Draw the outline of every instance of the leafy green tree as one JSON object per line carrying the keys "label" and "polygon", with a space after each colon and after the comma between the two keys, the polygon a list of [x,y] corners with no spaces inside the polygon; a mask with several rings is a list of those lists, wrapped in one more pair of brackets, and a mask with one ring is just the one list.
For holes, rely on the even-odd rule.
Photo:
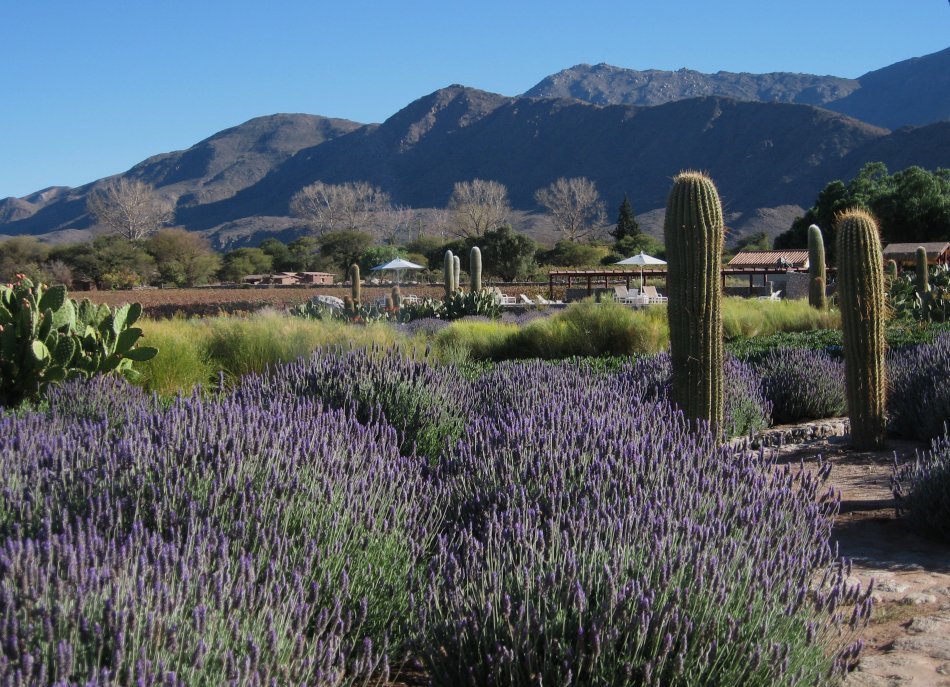
{"label": "leafy green tree", "polygon": [[358,262],[364,276],[369,276],[371,268],[383,264],[401,256],[402,252],[396,246],[372,246],[365,250],[359,257]]}
{"label": "leafy green tree", "polygon": [[162,282],[170,282],[178,286],[192,286],[208,283],[221,267],[221,257],[211,249],[206,239],[192,232],[178,228],[161,229],[146,242],[146,249],[154,259]]}
{"label": "leafy green tree", "polygon": [[139,241],[130,241],[120,234],[108,234],[96,238],[92,242],[53,248],[50,254],[51,259],[61,261],[70,267],[76,277],[91,280],[99,289],[120,288],[128,288],[150,283],[157,275],[155,259],[142,246]]}
{"label": "leafy green tree", "polygon": [[775,238],[775,249],[790,248],[802,248],[807,246],[807,229],[810,224],[816,224],[821,228],[825,243],[827,261],[834,264],[836,237],[835,216],[845,209],[859,207],[868,210],[878,218],[883,242],[922,242],[950,240],[950,170],[944,169],[931,172],[918,167],[910,167],[890,176],[885,165],[879,162],[866,164],[854,179],[846,184],[839,180],[830,182],[820,193],[815,203],[804,216],[795,220],[789,230]]}
{"label": "leafy green tree", "polygon": [[536,243],[528,237],[513,231],[509,226],[504,225],[495,229],[486,231],[475,243],[481,248],[484,273],[499,277],[506,281],[512,281],[519,277],[529,276],[537,267],[535,257],[537,250]]}
{"label": "leafy green tree", "polygon": [[245,247],[228,252],[224,256],[220,275],[223,281],[239,282],[246,276],[252,274],[263,274],[270,273],[273,268],[273,258],[259,248],[251,248]]}
{"label": "leafy green tree", "polygon": [[42,281],[47,282],[44,264],[49,259],[50,251],[48,246],[41,243],[33,236],[17,236],[0,243],[0,281],[7,283],[15,281],[15,274],[26,274],[35,284]]}
{"label": "leafy green tree", "polygon": [[735,251],[748,250],[771,250],[771,241],[765,231],[760,231],[742,237],[735,243]]}
{"label": "leafy green tree", "polygon": [[[300,271],[324,271],[326,262],[320,253],[320,245],[318,240],[311,236],[302,236],[288,243],[289,262],[291,270]],[[336,268],[329,266],[331,270]]]}
{"label": "leafy green tree", "polygon": [[263,240],[258,247],[267,254],[271,256],[274,271],[301,271],[297,266],[288,246],[278,239],[271,237]]}
{"label": "leafy green tree", "polygon": [[610,234],[618,241],[628,237],[635,237],[641,233],[638,222],[636,220],[632,206],[627,195],[625,194],[618,212],[618,219],[615,228]]}
{"label": "leafy green tree", "polygon": [[555,266],[574,267],[589,267],[601,265],[602,261],[610,252],[610,247],[600,243],[580,243],[568,240],[559,240],[551,250],[539,252],[537,258],[539,263]]}
{"label": "leafy green tree", "polygon": [[324,260],[324,264],[329,265],[345,274],[352,264],[359,261],[361,256],[374,244],[374,237],[368,233],[352,230],[329,231],[318,238],[320,253]]}
{"label": "leafy green tree", "polygon": [[649,234],[641,232],[631,236],[627,236],[615,242],[611,252],[602,260],[602,264],[609,265],[621,260],[643,252],[654,257],[663,258],[665,254],[665,246]]}

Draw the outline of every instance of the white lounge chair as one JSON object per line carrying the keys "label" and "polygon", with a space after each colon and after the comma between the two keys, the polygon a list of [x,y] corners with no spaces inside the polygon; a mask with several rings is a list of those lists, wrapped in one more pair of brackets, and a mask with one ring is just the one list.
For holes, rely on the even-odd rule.
{"label": "white lounge chair", "polygon": [[534,301],[531,300],[528,296],[524,294],[520,294],[519,296],[519,300],[520,304],[533,305],[535,305]]}
{"label": "white lounge chair", "polygon": [[649,304],[668,303],[668,298],[659,294],[655,286],[645,285],[642,289],[643,295],[647,297]]}
{"label": "white lounge chair", "polygon": [[780,296],[783,290],[779,290],[771,293],[770,295],[758,297],[759,300],[764,300],[772,302],[776,302],[781,300]]}

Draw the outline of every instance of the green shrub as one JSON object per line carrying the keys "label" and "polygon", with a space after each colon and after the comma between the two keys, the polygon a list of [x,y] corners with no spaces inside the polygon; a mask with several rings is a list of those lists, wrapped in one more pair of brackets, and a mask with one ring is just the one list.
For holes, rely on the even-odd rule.
{"label": "green shrub", "polygon": [[913,463],[895,469],[892,477],[893,491],[900,504],[898,508],[906,513],[912,526],[924,535],[950,542],[950,437],[945,435],[933,441],[931,451],[917,458]]}

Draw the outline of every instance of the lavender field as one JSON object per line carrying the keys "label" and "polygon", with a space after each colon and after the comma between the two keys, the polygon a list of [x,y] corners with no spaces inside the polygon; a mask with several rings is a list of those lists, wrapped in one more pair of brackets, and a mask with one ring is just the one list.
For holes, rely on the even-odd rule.
{"label": "lavender field", "polygon": [[[770,464],[768,455],[731,449],[708,432],[694,433],[667,400],[668,359],[658,355],[605,371],[580,363],[509,362],[475,375],[390,353],[337,350],[245,378],[233,388],[164,400],[109,377],[52,389],[47,409],[4,414],[0,420],[0,647],[0,685],[385,685],[410,669],[436,685],[833,685],[860,653],[859,633],[870,613],[870,590],[847,586],[847,562],[835,559],[830,532],[837,497],[824,487],[830,465],[811,475]],[[770,406],[753,366],[732,360],[727,368],[727,414],[734,423],[768,423]]]}

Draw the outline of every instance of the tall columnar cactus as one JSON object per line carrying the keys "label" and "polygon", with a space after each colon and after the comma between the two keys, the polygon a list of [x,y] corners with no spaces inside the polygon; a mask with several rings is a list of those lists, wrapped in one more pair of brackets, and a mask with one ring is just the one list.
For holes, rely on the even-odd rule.
{"label": "tall columnar cactus", "polygon": [[360,269],[358,264],[353,264],[350,269],[351,285],[351,297],[355,306],[358,307],[361,303],[361,284]]}
{"label": "tall columnar cactus", "polygon": [[461,270],[460,255],[453,255],[453,280],[454,290],[456,291],[460,290],[461,286],[460,282]]}
{"label": "tall columnar cactus", "polygon": [[921,246],[916,249],[915,257],[916,259],[916,269],[917,291],[922,295],[930,292],[929,277],[929,270],[926,249]]}
{"label": "tall columnar cactus", "polygon": [[391,295],[393,307],[397,309],[401,308],[402,300],[401,293],[399,285],[392,286]]}
{"label": "tall columnar cactus", "polygon": [[664,227],[668,267],[668,311],[672,369],[672,398],[692,421],[708,421],[715,431],[721,431],[724,416],[723,385],[723,334],[721,308],[722,292],[720,276],[724,230],[721,202],[712,180],[702,173],[684,172],[676,177],[668,199]]}
{"label": "tall columnar cactus", "polygon": [[893,281],[897,279],[898,275],[898,267],[896,261],[892,259],[888,259],[885,265],[885,273],[888,278]]}
{"label": "tall columnar cactus", "polygon": [[477,246],[473,246],[470,251],[470,263],[469,270],[471,291],[474,293],[481,291],[482,287],[481,283],[482,269],[481,251]]}
{"label": "tall columnar cactus", "polygon": [[454,268],[454,257],[451,250],[447,250],[445,254],[443,270],[444,274],[444,286],[446,300],[450,297],[455,290],[454,277],[455,273]]}
{"label": "tall columnar cactus", "polygon": [[823,239],[820,228],[813,223],[808,229],[809,277],[809,304],[816,309],[824,310],[827,305],[825,288],[826,280],[825,253]]}
{"label": "tall columnar cactus", "polygon": [[861,449],[877,449],[884,445],[886,434],[885,402],[886,394],[885,355],[885,293],[884,276],[881,267],[883,260],[878,227],[875,218],[865,211],[856,209],[839,214],[837,233],[838,295],[841,313],[846,372],[846,386],[852,445]]}

